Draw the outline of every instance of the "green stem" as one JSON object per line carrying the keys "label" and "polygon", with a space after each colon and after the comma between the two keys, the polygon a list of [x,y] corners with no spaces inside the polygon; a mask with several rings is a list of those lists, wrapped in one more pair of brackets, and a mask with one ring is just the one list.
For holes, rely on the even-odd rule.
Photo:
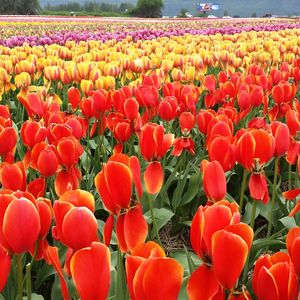
{"label": "green stem", "polygon": [[267,238],[269,238],[271,233],[273,218],[273,212],[275,204],[276,194],[276,189],[278,173],[278,163],[279,159],[277,156],[275,159],[275,167],[273,183],[272,190],[271,207],[269,215],[269,221],[267,231]]}
{"label": "green stem", "polygon": [[153,202],[152,195],[148,194],[149,206],[150,211],[151,215],[152,223],[153,223],[153,227],[155,235],[157,238],[157,240],[160,246],[162,246],[162,244],[160,238],[158,229],[156,220],[154,214],[153,206]]}
{"label": "green stem", "polygon": [[[256,213],[257,201],[255,200],[254,199],[253,203],[251,215],[250,225],[253,230],[254,230],[254,226]],[[249,265],[250,254],[250,250],[245,264],[243,273],[242,278],[242,283],[246,284],[247,277]]]}
{"label": "green stem", "polygon": [[246,182],[248,173],[247,169],[244,169],[243,174],[242,185],[240,193],[239,204],[239,208],[241,214],[243,207],[244,197],[246,186]]}
{"label": "green stem", "polygon": [[22,300],[23,294],[23,278],[22,261],[22,255],[16,255],[17,269],[17,284],[18,296],[18,300]]}
{"label": "green stem", "polygon": [[31,286],[31,265],[29,262],[26,266],[26,275],[27,281],[26,279],[27,293],[27,299],[30,300],[31,300],[32,289]]}
{"label": "green stem", "polygon": [[291,190],[292,188],[292,165],[290,164],[288,164],[288,190]]}

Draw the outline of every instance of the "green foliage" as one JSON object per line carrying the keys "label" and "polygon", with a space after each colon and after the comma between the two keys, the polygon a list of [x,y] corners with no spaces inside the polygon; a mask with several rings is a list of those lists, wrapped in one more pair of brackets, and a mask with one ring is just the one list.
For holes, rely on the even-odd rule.
{"label": "green foliage", "polygon": [[164,6],[162,0],[138,0],[136,8],[134,11],[134,15],[139,16],[137,17],[154,18],[161,17],[162,15],[162,10]]}
{"label": "green foliage", "polygon": [[186,16],[186,12],[187,14],[188,10],[184,8],[182,8],[179,13],[178,16],[178,17],[183,18],[187,17]]}
{"label": "green foliage", "polygon": [[44,9],[43,14],[52,15],[54,14],[59,15],[70,15],[70,12],[74,12],[78,15],[110,16],[124,16],[124,14],[129,13],[135,6],[126,2],[122,2],[119,6],[113,3],[101,2],[101,3],[93,1],[86,1],[81,3],[79,2],[70,2],[61,4],[53,5],[48,2]]}
{"label": "green foliage", "polygon": [[39,0],[0,0],[0,13],[3,14],[37,14],[39,11],[40,7]]}

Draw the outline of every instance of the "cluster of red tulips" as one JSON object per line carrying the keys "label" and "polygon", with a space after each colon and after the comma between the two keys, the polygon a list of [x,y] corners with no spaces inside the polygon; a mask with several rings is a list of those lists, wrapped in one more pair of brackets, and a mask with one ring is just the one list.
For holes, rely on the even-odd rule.
{"label": "cluster of red tulips", "polygon": [[[63,300],[79,297],[83,300],[105,299],[110,295],[138,300],[176,299],[182,294],[191,299],[223,299],[296,300],[299,292],[300,260],[300,234],[299,219],[300,201],[292,201],[299,196],[300,158],[300,105],[299,100],[300,58],[291,64],[283,63],[268,72],[258,65],[251,65],[246,73],[221,71],[201,77],[199,85],[165,81],[158,74],[143,75],[139,85],[106,90],[83,85],[70,87],[66,94],[52,93],[42,88],[24,83],[16,96],[17,108],[0,105],[0,180],[2,188],[0,192],[0,292],[22,300],[25,293],[31,300],[32,284],[40,272],[35,266],[51,265],[56,270]],[[163,209],[173,212],[169,222],[191,221],[190,242],[186,246],[186,259],[189,263],[188,269],[172,256],[167,256],[160,234],[159,218],[155,214]],[[196,267],[192,251],[202,260]],[[117,264],[113,264],[113,251],[117,251]],[[19,289],[12,291],[9,282],[13,282]],[[116,287],[116,295],[112,289],[112,281]],[[202,180],[193,182],[193,175]],[[53,77],[50,84],[58,84]],[[72,280],[75,288],[69,287]],[[257,228],[262,221],[262,229]],[[282,225],[277,224],[280,218]]]}

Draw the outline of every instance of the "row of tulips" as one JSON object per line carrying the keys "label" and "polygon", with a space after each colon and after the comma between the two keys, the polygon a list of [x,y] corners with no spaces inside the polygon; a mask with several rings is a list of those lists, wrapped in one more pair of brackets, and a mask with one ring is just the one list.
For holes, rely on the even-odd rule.
{"label": "row of tulips", "polygon": [[[300,105],[299,100],[300,60],[296,58],[299,47],[295,29],[273,33],[261,32],[213,38],[194,36],[163,38],[149,42],[113,41],[101,45],[95,41],[76,43],[71,41],[64,46],[1,48],[3,55],[0,72],[3,103],[0,107],[0,268],[0,299],[22,299],[25,294],[30,300],[42,293],[45,298],[62,299],[181,299],[223,299],[296,300],[299,293],[299,258],[300,236],[299,221],[300,133]],[[174,236],[181,230],[188,232],[189,238],[175,252],[168,248],[163,232],[169,225]],[[204,42],[211,42],[212,51],[223,51],[224,57],[200,48]],[[232,60],[226,50],[236,50]],[[249,41],[255,36],[261,47]],[[109,79],[104,87],[103,74]],[[250,58],[258,57],[255,65]],[[268,54],[273,62],[267,64]],[[128,60],[119,59],[128,54]],[[242,64],[234,62],[237,57]],[[177,257],[180,252],[185,259]]]}

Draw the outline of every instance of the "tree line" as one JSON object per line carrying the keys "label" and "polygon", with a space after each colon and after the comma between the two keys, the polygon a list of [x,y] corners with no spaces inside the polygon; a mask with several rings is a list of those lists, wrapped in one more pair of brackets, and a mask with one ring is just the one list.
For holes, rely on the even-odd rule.
{"label": "tree line", "polygon": [[93,14],[97,15],[103,13],[113,13],[124,14],[132,16],[153,18],[162,16],[163,0],[138,0],[136,5],[127,2],[123,2],[119,5],[118,5],[112,1],[110,3],[104,2],[98,2],[89,0],[81,3],[75,1],[54,5],[48,2],[44,8],[41,8],[39,0],[0,0],[0,14],[18,14],[22,15],[31,14],[39,14],[47,12],[71,12],[85,14]]}

